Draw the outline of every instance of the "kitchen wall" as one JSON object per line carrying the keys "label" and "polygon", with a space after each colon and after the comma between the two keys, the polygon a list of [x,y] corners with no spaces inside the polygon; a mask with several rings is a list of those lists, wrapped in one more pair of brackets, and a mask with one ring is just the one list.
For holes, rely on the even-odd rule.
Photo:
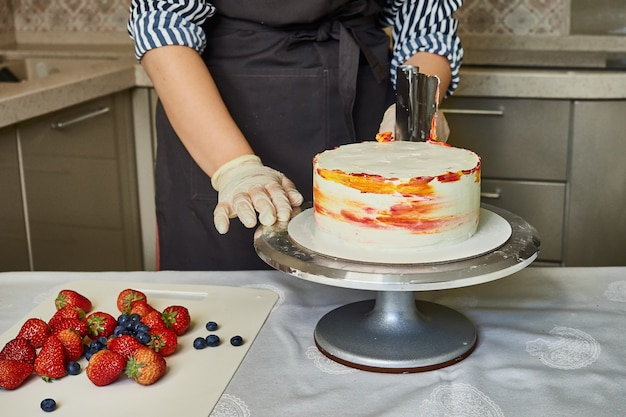
{"label": "kitchen wall", "polygon": [[[458,14],[461,34],[492,35],[545,35],[560,36],[572,33],[591,34],[626,34],[626,5],[624,0],[466,0]],[[126,22],[130,0],[0,0],[0,36],[15,33],[19,41],[23,34],[68,33],[104,33],[122,35],[119,39],[124,39]]]}

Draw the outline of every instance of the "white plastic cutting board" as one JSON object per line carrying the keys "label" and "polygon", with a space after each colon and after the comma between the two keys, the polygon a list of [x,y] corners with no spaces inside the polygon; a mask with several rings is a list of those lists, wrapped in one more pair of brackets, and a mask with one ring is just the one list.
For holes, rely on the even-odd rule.
{"label": "white plastic cutting board", "polygon": [[[92,281],[84,280],[67,283],[57,289],[67,288],[75,290],[87,296],[92,302],[95,310],[106,311],[116,317],[119,313],[116,307],[117,293],[126,288],[133,288],[145,292],[150,304],[161,310],[170,305],[184,305],[189,309],[192,323],[187,333],[179,338],[177,351],[167,358],[167,372],[155,385],[142,386],[122,375],[119,380],[109,386],[98,387],[89,381],[84,371],[88,361],[81,359],[83,369],[80,375],[74,376],[70,375],[48,384],[34,374],[19,389],[12,391],[0,390],[0,415],[8,417],[49,415],[40,410],[40,400],[50,397],[57,401],[57,409],[50,415],[55,417],[104,416],[144,417],[148,416],[205,417],[209,415],[248,351],[278,298],[277,294],[263,289],[216,286]],[[25,320],[30,317],[38,317],[47,321],[55,311],[54,303],[55,293],[0,337],[0,348],[17,334]],[[206,321],[216,321],[220,327],[214,333],[220,336],[222,342],[220,346],[199,350],[193,349],[193,339],[209,334],[205,327]],[[234,334],[244,337],[244,345],[236,347],[230,345],[229,340]]]}

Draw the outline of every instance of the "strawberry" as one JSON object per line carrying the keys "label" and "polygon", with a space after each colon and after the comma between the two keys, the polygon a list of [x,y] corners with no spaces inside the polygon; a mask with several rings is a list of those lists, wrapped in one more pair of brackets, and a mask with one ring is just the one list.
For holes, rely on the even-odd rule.
{"label": "strawberry", "polygon": [[187,308],[183,306],[173,305],[165,308],[162,315],[167,327],[171,329],[179,336],[186,332],[190,325],[190,316],[189,312]]}
{"label": "strawberry", "polygon": [[51,330],[48,324],[43,320],[39,318],[29,318],[22,326],[17,336],[19,338],[24,338],[28,340],[35,348],[40,348],[51,333]]}
{"label": "strawberry", "polygon": [[75,318],[61,318],[54,321],[52,328],[52,334],[56,334],[65,329],[73,329],[83,338],[88,335],[89,329],[86,321]]}
{"label": "strawberry", "polygon": [[54,327],[57,322],[61,320],[66,318],[70,318],[79,320],[84,321],[86,316],[84,311],[81,308],[69,305],[64,307],[57,310],[53,315],[48,322],[49,326]]}
{"label": "strawberry", "polygon": [[177,345],[177,336],[172,330],[165,328],[160,329],[151,329],[150,332],[151,339],[147,346],[164,357],[168,356],[172,354],[176,351]]}
{"label": "strawberry", "polygon": [[166,328],[166,324],[162,317],[161,313],[159,311],[155,310],[148,313],[141,318],[141,323],[142,322],[152,329],[162,329]]}
{"label": "strawberry", "polygon": [[135,353],[126,361],[125,372],[128,377],[133,379],[141,385],[151,385],[160,379],[166,371],[166,362],[164,358],[153,350],[144,346],[135,351]]}
{"label": "strawberry", "polygon": [[101,336],[108,337],[112,334],[114,330],[117,325],[117,319],[107,312],[96,311],[89,314],[86,319],[89,330],[88,336],[93,340],[95,340]]}
{"label": "strawberry", "polygon": [[103,349],[93,354],[88,363],[86,370],[87,377],[97,386],[103,386],[108,385],[116,381],[123,372],[125,368],[126,360],[122,355],[114,351],[106,349]]}
{"label": "strawberry", "polygon": [[120,312],[123,313],[129,314],[132,302],[138,300],[147,301],[147,297],[143,292],[132,289],[124,289],[118,294],[117,301],[117,307]]}
{"label": "strawberry", "polygon": [[148,314],[149,313],[156,310],[155,308],[150,305],[147,301],[143,300],[136,300],[131,303],[130,308],[130,314],[137,314],[142,318]]}
{"label": "strawberry", "polygon": [[33,365],[29,363],[17,360],[1,359],[0,362],[0,388],[7,390],[13,390],[19,387],[31,374],[33,370]]}
{"label": "strawberry", "polygon": [[76,331],[70,328],[66,328],[58,332],[55,336],[62,342],[65,349],[66,355],[68,361],[75,361],[79,360],[82,356],[84,352],[83,339]]}
{"label": "strawberry", "polygon": [[65,376],[67,372],[65,367],[67,360],[64,346],[60,339],[56,335],[51,335],[45,341],[34,363],[34,371],[46,381],[53,379],[57,379]]}
{"label": "strawberry", "polygon": [[86,313],[90,312],[92,308],[92,303],[88,298],[81,294],[73,290],[67,289],[62,289],[58,294],[55,300],[55,306],[57,310],[67,306],[73,306],[77,307],[81,309]]}
{"label": "strawberry", "polygon": [[144,347],[134,336],[128,335],[123,335],[118,337],[112,338],[107,342],[107,348],[120,354],[127,360],[138,348]]}
{"label": "strawberry", "polygon": [[7,342],[0,352],[0,359],[5,360],[16,360],[26,362],[32,365],[34,363],[36,356],[36,351],[32,344],[25,338],[18,337]]}

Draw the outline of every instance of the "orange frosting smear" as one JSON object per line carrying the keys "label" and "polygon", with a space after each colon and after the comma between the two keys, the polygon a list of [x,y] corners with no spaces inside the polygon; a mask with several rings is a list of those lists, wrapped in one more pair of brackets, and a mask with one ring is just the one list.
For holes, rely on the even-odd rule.
{"label": "orange frosting smear", "polygon": [[394,141],[394,138],[392,132],[388,131],[386,132],[381,132],[377,133],[375,137],[376,141],[381,142],[389,142]]}
{"label": "orange frosting smear", "polygon": [[386,178],[377,175],[363,174],[347,174],[340,170],[329,170],[318,168],[317,171],[319,176],[324,179],[355,189],[361,192],[383,194],[400,194],[405,196],[420,195],[429,195],[433,193],[433,190],[429,183],[433,180],[433,177],[416,177],[404,182],[397,183],[393,182],[394,178]]}
{"label": "orange frosting smear", "polygon": [[316,188],[314,188],[314,209],[320,214],[342,222],[348,222],[358,224],[365,227],[375,229],[402,229],[412,233],[420,234],[437,233],[451,229],[463,223],[461,218],[454,216],[431,217],[441,208],[441,203],[435,200],[426,198],[419,200],[408,201],[393,205],[386,210],[382,210],[367,206],[357,201],[346,199],[341,202],[341,209],[337,213],[327,208],[336,206]]}

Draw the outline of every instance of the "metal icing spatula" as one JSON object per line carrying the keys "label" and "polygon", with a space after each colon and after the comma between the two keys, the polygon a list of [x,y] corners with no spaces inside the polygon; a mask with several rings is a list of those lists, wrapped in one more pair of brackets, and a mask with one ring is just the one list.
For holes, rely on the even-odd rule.
{"label": "metal icing spatula", "polygon": [[439,86],[440,81],[438,77],[419,73],[419,67],[405,65],[398,67],[396,89],[397,100],[396,105],[396,121],[394,139],[398,141],[425,141],[429,139],[436,140],[436,116],[438,108]]}

